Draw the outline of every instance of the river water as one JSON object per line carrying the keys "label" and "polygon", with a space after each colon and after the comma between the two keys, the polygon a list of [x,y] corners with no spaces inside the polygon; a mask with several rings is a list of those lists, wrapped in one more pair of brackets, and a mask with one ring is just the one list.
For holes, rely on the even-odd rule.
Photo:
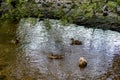
{"label": "river water", "polygon": [[[0,69],[1,76],[6,75],[5,79],[12,80],[119,80],[120,78],[120,33],[108,30],[104,31],[100,29],[85,28],[84,26],[79,26],[74,24],[70,24],[62,25],[62,23],[58,20],[49,20],[49,24],[51,25],[49,31],[45,25],[45,21],[40,21],[37,19],[31,18],[27,18],[29,19],[21,19],[21,20],[18,25],[12,24],[14,25],[10,25],[10,23],[5,26],[1,26],[0,39],[0,54],[2,54],[1,58],[1,62],[3,62],[0,66],[4,64],[4,68],[3,66],[1,71]],[[88,62],[88,63],[87,67],[83,69],[79,68],[78,63],[79,57],[84,57]],[[48,58],[49,53],[60,54],[64,55],[64,58],[59,60],[52,60]],[[83,45],[70,45],[71,41],[71,38],[82,41]],[[18,44],[14,44],[14,42],[16,38],[20,41],[19,42]],[[8,25],[11,26],[11,28],[8,28]],[[8,29],[8,33],[6,32]]]}

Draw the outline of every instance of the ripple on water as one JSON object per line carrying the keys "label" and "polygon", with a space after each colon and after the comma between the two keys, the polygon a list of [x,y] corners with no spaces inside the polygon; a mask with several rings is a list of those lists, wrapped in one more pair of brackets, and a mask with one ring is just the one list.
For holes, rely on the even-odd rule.
{"label": "ripple on water", "polygon": [[[47,80],[68,80],[85,79],[90,80],[95,78],[95,77],[105,73],[108,68],[112,66],[113,54],[119,53],[120,51],[120,33],[115,32],[108,30],[104,31],[99,29],[92,30],[94,29],[89,28],[85,28],[82,26],[77,26],[73,24],[66,25],[64,26],[57,20],[50,20],[52,28],[48,31],[45,28],[43,21],[37,22],[36,21],[38,20],[30,18],[32,19],[26,20],[28,19],[22,19],[19,25],[19,27],[17,31],[17,34],[20,38],[22,48],[20,49],[23,49],[24,56],[28,56],[30,57],[29,64],[30,62],[29,66],[31,66],[30,71],[32,73],[36,72],[33,70],[35,69],[39,69],[39,73],[43,74],[44,78],[45,76]],[[84,69],[80,69],[78,66],[78,60],[80,56],[81,56],[85,57],[88,61],[88,66]],[[47,57],[50,52],[54,52],[56,54],[63,54],[65,55],[64,59],[60,60],[51,60]],[[83,42],[83,45],[77,46],[71,46],[70,43],[70,39],[73,38],[74,38],[79,40]],[[32,22],[30,21],[33,20]]]}

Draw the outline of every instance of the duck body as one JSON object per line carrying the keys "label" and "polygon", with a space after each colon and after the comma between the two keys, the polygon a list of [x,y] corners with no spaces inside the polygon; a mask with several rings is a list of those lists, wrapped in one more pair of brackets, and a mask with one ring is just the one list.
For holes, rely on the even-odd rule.
{"label": "duck body", "polygon": [[73,40],[75,39],[71,38],[71,42],[72,40],[71,45],[82,45],[82,42],[78,40]]}
{"label": "duck body", "polygon": [[63,55],[57,54],[55,54],[51,53],[48,57],[51,59],[63,59]]}
{"label": "duck body", "polygon": [[16,44],[20,43],[19,42],[19,40],[17,39],[13,40],[11,40],[11,43]]}
{"label": "duck body", "polygon": [[87,65],[87,60],[85,58],[81,57],[79,59],[79,67],[81,68],[85,68]]}

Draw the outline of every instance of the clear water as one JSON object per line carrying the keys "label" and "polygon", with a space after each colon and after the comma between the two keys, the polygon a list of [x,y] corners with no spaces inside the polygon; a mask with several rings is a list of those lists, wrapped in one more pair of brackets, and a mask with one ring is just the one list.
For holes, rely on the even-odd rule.
{"label": "clear water", "polygon": [[[120,33],[108,30],[104,31],[100,29],[85,28],[82,26],[78,26],[74,24],[64,25],[63,26],[59,20],[50,20],[51,28],[49,31],[47,31],[44,22],[37,19],[31,18],[27,18],[29,19],[22,19],[18,25],[17,25],[13,23],[2,23],[5,24],[0,27],[0,54],[1,54],[0,58],[0,62],[4,62],[2,64],[6,64],[6,66],[4,66],[3,70],[0,70],[0,78],[2,76],[1,75],[5,75],[7,80],[119,80],[120,78]],[[83,69],[79,68],[78,63],[79,57],[83,57],[87,59],[88,63],[87,67]],[[55,54],[63,54],[65,58],[58,60],[52,60],[48,58],[48,55],[52,52]],[[71,38],[82,41],[83,45],[70,45],[71,41]],[[12,42],[16,39],[16,35],[18,40],[19,38],[19,44],[15,44]],[[1,63],[0,66],[1,67]]]}

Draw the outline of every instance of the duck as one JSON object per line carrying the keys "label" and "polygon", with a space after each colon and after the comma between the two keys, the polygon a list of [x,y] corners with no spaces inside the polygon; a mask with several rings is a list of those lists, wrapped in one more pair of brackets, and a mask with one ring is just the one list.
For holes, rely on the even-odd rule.
{"label": "duck", "polygon": [[79,67],[81,68],[85,68],[87,65],[87,61],[84,57],[80,57],[79,60]]}
{"label": "duck", "polygon": [[48,57],[51,59],[63,59],[63,55],[59,54],[55,54],[51,53]]}
{"label": "duck", "polygon": [[75,39],[71,38],[71,42],[72,40],[71,45],[82,45],[82,42],[78,40],[73,40]]}
{"label": "duck", "polygon": [[13,40],[11,40],[11,43],[16,44],[20,43],[19,42],[19,40],[17,39]]}

